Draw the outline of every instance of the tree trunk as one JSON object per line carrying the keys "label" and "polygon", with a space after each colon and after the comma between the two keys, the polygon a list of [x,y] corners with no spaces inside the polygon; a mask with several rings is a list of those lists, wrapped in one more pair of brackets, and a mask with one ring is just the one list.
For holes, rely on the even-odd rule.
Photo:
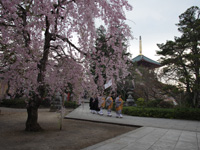
{"label": "tree trunk", "polygon": [[36,102],[31,100],[28,105],[27,108],[27,113],[28,115],[26,123],[26,129],[24,130],[28,131],[32,131],[34,132],[41,131],[42,129],[38,123],[38,111],[39,105],[36,104]]}
{"label": "tree trunk", "polygon": [[27,110],[28,116],[26,124],[26,131],[41,131],[42,129],[38,123],[37,121],[38,119],[38,109],[40,105],[40,103],[45,96],[45,85],[44,81],[46,68],[46,65],[48,61],[49,50],[50,46],[51,37],[52,37],[50,33],[49,32],[50,25],[48,19],[47,15],[46,17],[46,23],[45,40],[44,47],[43,56],[38,65],[39,73],[37,79],[37,83],[38,81],[39,85],[38,89],[39,95],[35,96],[37,95],[33,94],[33,99],[31,99],[28,105]]}

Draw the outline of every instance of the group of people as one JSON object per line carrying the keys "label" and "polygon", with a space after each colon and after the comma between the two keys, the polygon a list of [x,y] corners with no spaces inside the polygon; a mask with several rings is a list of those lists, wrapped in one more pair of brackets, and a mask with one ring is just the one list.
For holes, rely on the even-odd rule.
{"label": "group of people", "polygon": [[[112,115],[111,111],[113,107],[113,99],[111,95],[111,93],[105,100],[105,98],[102,94],[101,96],[96,94],[97,95],[93,95],[95,96],[90,98],[90,104],[89,102],[91,113],[96,114],[103,115],[103,109],[106,108],[107,110],[107,116],[111,117]],[[121,97],[121,95],[120,95],[115,99],[115,103],[116,117],[118,118],[122,118],[123,101]]]}

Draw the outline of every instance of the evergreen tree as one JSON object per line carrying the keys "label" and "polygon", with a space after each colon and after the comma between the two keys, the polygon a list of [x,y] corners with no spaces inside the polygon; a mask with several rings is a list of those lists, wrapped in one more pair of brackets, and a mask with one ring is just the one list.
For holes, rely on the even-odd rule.
{"label": "evergreen tree", "polygon": [[175,80],[178,84],[180,88],[184,88],[186,92],[186,96],[185,97],[188,102],[194,107],[198,107],[200,100],[200,45],[199,47],[200,41],[200,11],[199,7],[195,6],[193,6],[185,11],[184,13],[179,16],[179,23],[176,25],[180,28],[177,29],[182,33],[182,37],[175,37],[175,41],[168,41],[164,44],[158,44],[158,47],[161,49],[156,53],[164,57],[161,57],[161,61],[162,65],[165,65],[162,72],[165,78]]}
{"label": "evergreen tree", "polygon": [[[128,75],[126,68],[125,70],[128,61],[127,56],[131,55],[129,54],[131,53],[127,53],[127,40],[124,35],[119,32],[120,33],[115,36],[117,37],[114,42],[115,44],[110,46],[109,41],[112,37],[113,36],[109,36],[109,34],[105,27],[101,25],[97,30],[97,38],[95,44],[95,52],[93,52],[91,64],[91,71],[94,76],[94,81],[97,85],[98,89],[100,93],[103,93],[104,89],[104,85],[108,80],[112,79],[112,84],[117,84],[117,79],[122,79]],[[122,49],[120,53],[115,53],[115,48],[120,48]],[[116,87],[112,90],[116,92]],[[122,30],[119,26],[118,30]],[[108,67],[108,64],[112,65],[110,66],[112,67]],[[121,70],[117,73],[116,70]],[[120,57],[123,59],[119,60],[119,58]]]}

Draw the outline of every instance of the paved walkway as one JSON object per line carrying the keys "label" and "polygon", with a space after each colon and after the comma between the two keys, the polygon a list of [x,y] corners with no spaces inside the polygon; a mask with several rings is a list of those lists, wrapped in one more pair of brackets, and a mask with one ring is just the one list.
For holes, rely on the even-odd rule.
{"label": "paved walkway", "polygon": [[113,117],[106,117],[106,110],[104,110],[104,116],[100,116],[96,114],[91,114],[90,112],[88,102],[76,109],[64,118],[73,119],[86,120],[90,121],[101,122],[116,124],[126,125],[133,126],[141,126],[141,128],[116,137],[106,141],[97,144],[84,149],[85,150],[200,150],[200,121],[190,121],[185,120],[165,119],[155,118],[139,117],[125,116],[121,119],[117,118],[116,119],[114,111],[113,113],[112,111]]}

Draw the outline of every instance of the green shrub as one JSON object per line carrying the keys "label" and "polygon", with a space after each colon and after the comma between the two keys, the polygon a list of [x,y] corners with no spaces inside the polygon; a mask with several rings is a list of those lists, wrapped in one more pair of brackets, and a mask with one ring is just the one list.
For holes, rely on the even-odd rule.
{"label": "green shrub", "polygon": [[146,117],[163,118],[177,119],[194,120],[200,120],[200,109],[184,108],[166,109],[168,108],[147,108],[129,107],[124,107],[123,109],[123,113],[128,115],[135,116]]}
{"label": "green shrub", "polygon": [[26,105],[25,100],[24,98],[20,98],[18,99],[3,99],[1,103],[1,106],[15,108],[26,108],[27,103]]}
{"label": "green shrub", "polygon": [[182,119],[195,120],[200,120],[200,114],[199,116],[200,112],[200,109],[188,108],[176,108],[174,113],[174,117],[178,119]]}
{"label": "green shrub", "polygon": [[77,108],[79,105],[74,101],[65,101],[64,105],[66,109],[67,108]]}
{"label": "green shrub", "polygon": [[[5,107],[18,108],[26,108],[27,103],[25,101],[28,99],[24,98],[16,98],[14,99],[3,99],[1,102],[1,106]],[[46,99],[42,101],[40,107],[44,108],[49,107],[50,107],[50,100],[48,99]]]}
{"label": "green shrub", "polygon": [[174,106],[172,102],[166,101],[162,101],[157,105],[161,108],[173,108]]}
{"label": "green shrub", "polygon": [[155,108],[153,107],[158,107],[159,103],[164,100],[158,99],[156,100],[150,100],[146,103],[146,107]]}
{"label": "green shrub", "polygon": [[142,107],[146,104],[145,103],[144,98],[138,98],[136,102],[137,106]]}
{"label": "green shrub", "polygon": [[171,116],[173,112],[174,111],[170,111],[166,109],[156,108],[158,109],[152,108],[141,108],[131,107],[133,108],[129,107],[130,108],[125,107],[123,110],[123,114],[124,113],[128,115],[135,116],[148,117],[163,118],[169,118],[166,116]]}

